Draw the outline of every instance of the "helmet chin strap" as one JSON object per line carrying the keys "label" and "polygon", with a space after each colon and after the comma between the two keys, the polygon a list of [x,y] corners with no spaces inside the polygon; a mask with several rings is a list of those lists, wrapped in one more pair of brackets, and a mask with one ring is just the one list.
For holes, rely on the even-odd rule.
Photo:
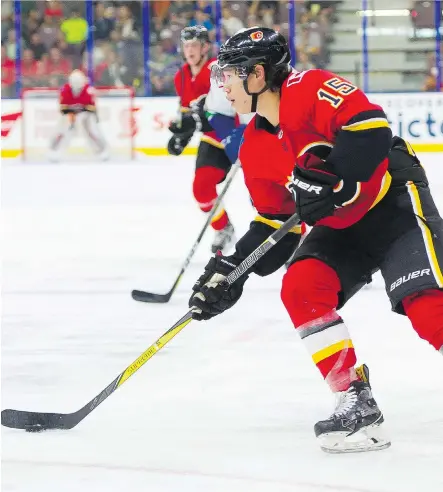
{"label": "helmet chin strap", "polygon": [[269,87],[267,82],[261,91],[255,93],[251,93],[248,88],[248,81],[246,78],[243,82],[244,89],[247,94],[251,96],[252,96],[251,107],[251,112],[255,113],[257,109],[258,97],[261,94],[270,88]]}

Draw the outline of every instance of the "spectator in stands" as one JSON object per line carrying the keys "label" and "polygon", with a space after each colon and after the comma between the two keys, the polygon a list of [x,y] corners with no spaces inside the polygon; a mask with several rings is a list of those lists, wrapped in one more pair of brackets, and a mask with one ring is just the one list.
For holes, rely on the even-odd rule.
{"label": "spectator in stands", "polygon": [[[436,58],[434,53],[430,53],[427,58],[428,72],[427,72],[422,90],[427,91],[432,91],[430,92],[438,91],[437,86],[438,70],[436,64]],[[443,92],[443,81],[442,85],[439,90]],[[441,47],[443,50],[443,42]]]}
{"label": "spectator in stands", "polygon": [[309,55],[310,59],[315,66],[319,68],[324,68],[323,38],[319,26],[316,22],[311,22],[308,14],[302,14],[301,21],[296,37],[296,47],[298,53],[305,52]]}
{"label": "spectator in stands", "polygon": [[60,29],[64,36],[64,40],[60,35],[57,40],[59,49],[64,51],[64,54],[69,57],[74,68],[80,67],[82,55],[88,33],[88,25],[86,20],[81,15],[79,10],[76,7],[71,10],[70,16],[61,23]]}
{"label": "spectator in stands", "polygon": [[171,3],[175,3],[168,0],[150,0],[150,4],[153,18],[154,17],[158,17],[162,22],[166,22],[165,21],[168,16],[169,10],[171,6]]}
{"label": "spectator in stands", "polygon": [[39,62],[35,60],[33,51],[30,49],[24,49],[22,54],[21,69],[22,82],[22,86],[26,88],[33,87],[39,84],[39,79],[42,75],[42,71],[41,66]]}
{"label": "spectator in stands", "polygon": [[261,0],[259,6],[259,16],[261,19],[261,25],[266,27],[273,28],[275,21],[274,19],[279,7],[278,1],[266,0]]}
{"label": "spectator in stands", "polygon": [[50,85],[57,87],[62,85],[66,81],[67,77],[73,69],[72,63],[67,59],[62,57],[60,50],[57,48],[50,48],[49,55],[48,59],[44,60],[42,68],[42,72],[45,79],[49,81]]}
{"label": "spectator in stands", "polygon": [[138,32],[137,32],[135,20],[133,16],[131,11],[127,5],[123,5],[118,8],[117,15],[117,19],[115,25],[115,30],[119,33],[121,40],[126,41],[140,41],[140,36]]}
{"label": "spectator in stands", "polygon": [[138,86],[140,83],[139,78],[139,73],[143,66],[143,54],[141,37],[137,27],[136,20],[133,13],[127,4],[119,6],[117,13],[117,17],[114,31],[119,39],[117,45],[122,64],[127,70],[128,79],[130,79]]}
{"label": "spectator in stands", "polygon": [[149,64],[153,95],[175,95],[174,78],[175,74],[181,66],[181,60],[175,55],[164,51],[161,44],[157,44],[151,48],[151,59]]}
{"label": "spectator in stands", "polygon": [[63,32],[66,41],[68,45],[74,46],[79,45],[85,42],[87,37],[88,31],[88,25],[85,19],[81,17],[80,12],[76,7],[71,10],[70,16],[61,23],[60,28],[61,32]]}
{"label": "spectator in stands", "polygon": [[26,18],[25,22],[22,23],[22,36],[26,44],[29,44],[31,38],[34,33],[38,32],[40,26],[40,22],[34,18],[30,16]]}
{"label": "spectator in stands", "polygon": [[46,53],[46,49],[45,45],[41,42],[40,36],[38,32],[35,32],[35,33],[31,35],[30,41],[28,47],[32,50],[34,57],[37,61],[40,61],[45,53]]}
{"label": "spectator in stands", "polygon": [[122,65],[120,57],[115,52],[108,48],[105,51],[105,61],[101,65],[97,67],[95,72],[97,83],[104,86],[113,86],[120,87],[133,84],[131,80],[127,77],[127,68]]}
{"label": "spectator in stands", "polygon": [[1,46],[1,83],[2,97],[13,97],[14,93],[15,73],[15,63],[12,59],[7,56],[6,46],[3,43]]}
{"label": "spectator in stands", "polygon": [[94,41],[107,40],[110,38],[110,34],[114,27],[114,20],[110,18],[106,11],[105,7],[103,2],[98,2],[95,7],[94,24]]}
{"label": "spectator in stands", "polygon": [[213,5],[213,2],[209,0],[196,0],[196,10],[200,10],[204,12],[208,15],[211,20],[214,20],[214,13],[212,9]]}
{"label": "spectator in stands", "polygon": [[62,2],[55,0],[51,0],[53,1],[48,1],[43,14],[54,18],[56,22],[60,22],[64,15],[63,11]]}
{"label": "spectator in stands", "polygon": [[1,16],[1,41],[2,43],[6,42],[8,30],[13,27],[13,5],[12,1],[2,1]]}
{"label": "spectator in stands", "polygon": [[192,18],[194,13],[193,2],[180,0],[176,0],[171,3],[168,12],[170,16],[177,16],[181,23],[182,21],[184,26],[188,24]]}
{"label": "spectator in stands", "polygon": [[[10,29],[8,32],[5,44],[7,56],[11,59],[14,60],[16,59],[16,52],[17,48],[16,39],[16,34],[14,29]],[[21,44],[23,47],[23,42]]]}
{"label": "spectator in stands", "polygon": [[160,33],[160,43],[162,52],[169,55],[176,57],[178,52],[177,45],[174,41],[174,39],[172,31],[168,29],[163,29]]}
{"label": "spectator in stands", "polygon": [[47,52],[51,49],[57,41],[59,37],[59,27],[54,20],[53,16],[45,16],[43,22],[39,28],[38,33],[42,43],[45,45]]}
{"label": "spectator in stands", "polygon": [[191,26],[199,25],[203,25],[208,31],[211,38],[211,32],[213,35],[214,27],[214,26],[211,20],[208,12],[203,10],[196,10],[194,14],[194,16],[191,20],[189,24]]}
{"label": "spectator in stands", "polygon": [[296,70],[301,71],[302,71],[313,69],[317,67],[312,63],[307,53],[303,51],[299,51],[297,55],[298,55],[297,62],[295,66]]}
{"label": "spectator in stands", "polygon": [[236,32],[245,27],[242,21],[238,17],[234,16],[231,9],[227,3],[226,5],[222,10],[222,25],[228,37],[233,36]]}

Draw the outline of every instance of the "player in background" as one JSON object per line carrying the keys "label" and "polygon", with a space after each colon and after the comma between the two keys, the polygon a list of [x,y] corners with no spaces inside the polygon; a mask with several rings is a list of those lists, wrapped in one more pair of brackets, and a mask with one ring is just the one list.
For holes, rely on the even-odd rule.
{"label": "player in background", "polygon": [[[210,43],[208,31],[204,26],[185,27],[181,33],[181,42],[185,63],[177,73],[174,80],[177,94],[180,98],[180,112],[178,118],[172,122],[169,128],[173,135],[168,143],[168,152],[172,155],[180,155],[188,144],[195,131],[203,131],[197,154],[196,166],[193,184],[193,195],[199,207],[203,212],[208,213],[217,199],[217,184],[222,183],[225,179],[231,167],[231,162],[225,152],[222,142],[223,137],[219,137],[203,116],[205,99],[210,89],[211,64],[216,60],[209,58],[210,48]],[[215,236],[211,248],[213,252],[227,248],[234,240],[234,228],[222,203],[211,223]]]}
{"label": "player in background", "polygon": [[109,159],[109,155],[107,145],[103,135],[99,127],[98,118],[96,112],[96,104],[93,86],[89,85],[87,78],[81,70],[75,70],[68,76],[68,81],[60,90],[60,110],[62,117],[57,133],[51,141],[49,159],[53,162],[59,161],[60,157],[68,146],[78,127],[82,128],[84,136],[94,152],[98,155],[99,159],[104,161]]}
{"label": "player in background", "polygon": [[[239,114],[256,110],[257,115],[246,128],[240,154],[245,180],[255,203],[261,200],[260,215],[243,238],[238,241],[234,255],[212,257],[196,283],[189,303],[194,309],[194,319],[209,319],[232,307],[239,299],[248,276],[241,278],[227,290],[221,282],[278,224],[273,215],[280,213],[281,220],[291,213],[289,189],[294,196],[295,206],[301,220],[314,227],[300,246],[283,279],[281,297],[295,328],[327,384],[337,396],[337,404],[331,416],[317,423],[313,428],[323,450],[334,452],[352,452],[384,449],[390,445],[381,428],[384,418],[373,396],[367,366],[356,367],[356,353],[347,327],[337,311],[365,284],[369,274],[381,270],[393,311],[407,316],[418,335],[443,355],[443,222],[433,201],[425,172],[410,145],[398,136],[393,138],[386,116],[381,107],[371,103],[363,92],[343,78],[323,70],[294,71],[289,65],[290,55],[286,40],[274,30],[266,28],[250,28],[239,32],[228,40],[219,51],[215,75],[223,85],[228,99]],[[253,272],[263,276],[274,272],[287,257],[289,235],[253,266]]]}

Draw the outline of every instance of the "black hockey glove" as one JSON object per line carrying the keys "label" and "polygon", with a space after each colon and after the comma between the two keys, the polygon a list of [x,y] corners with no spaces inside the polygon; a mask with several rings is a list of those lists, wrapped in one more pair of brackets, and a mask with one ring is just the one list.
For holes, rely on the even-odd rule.
{"label": "black hockey glove", "polygon": [[238,301],[242,294],[244,285],[249,275],[244,275],[237,280],[230,286],[226,286],[222,281],[237,267],[237,262],[232,260],[232,257],[225,257],[220,254],[218,254],[211,258],[205,268],[205,272],[202,274],[193,287],[193,293],[189,301],[189,307],[195,308],[192,315],[193,319],[198,320],[208,320],[230,308]]}
{"label": "black hockey glove", "polygon": [[171,122],[169,129],[172,133],[179,135],[189,133],[194,133],[195,131],[202,132],[214,131],[208,120],[204,108],[206,97],[202,97],[197,100],[192,102],[189,111],[184,112],[178,120]]}
{"label": "black hockey glove", "polygon": [[181,155],[183,151],[188,144],[192,137],[192,132],[191,134],[177,135],[173,135],[168,142],[167,147],[168,153],[171,155],[177,156]]}
{"label": "black hockey glove", "polygon": [[191,111],[182,114],[180,119],[171,122],[169,126],[169,130],[176,135],[180,135],[189,133],[193,133],[196,131],[201,131],[202,125],[201,119],[198,114]]}
{"label": "black hockey glove", "polygon": [[311,226],[323,218],[332,215],[335,209],[334,202],[334,188],[340,180],[333,173],[327,170],[323,160],[314,155],[308,153],[303,155],[298,159],[292,175],[292,180],[290,184],[291,191],[295,194],[296,208],[301,221]]}

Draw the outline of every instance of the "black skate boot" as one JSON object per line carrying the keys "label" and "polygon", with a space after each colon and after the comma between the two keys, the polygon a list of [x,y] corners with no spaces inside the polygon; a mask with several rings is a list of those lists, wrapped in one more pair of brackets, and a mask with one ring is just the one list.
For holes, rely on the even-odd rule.
{"label": "black skate boot", "polygon": [[212,253],[217,253],[218,250],[222,251],[226,249],[235,242],[234,227],[229,220],[224,229],[217,231],[213,242],[211,248]]}
{"label": "black skate boot", "polygon": [[335,410],[329,419],[317,422],[314,427],[315,433],[320,442],[321,449],[327,452],[334,453],[361,452],[384,449],[390,446],[390,442],[383,434],[381,425],[384,421],[383,415],[373,397],[371,387],[369,383],[369,370],[365,364],[355,369],[362,381],[354,381],[347,391],[339,393]]}

